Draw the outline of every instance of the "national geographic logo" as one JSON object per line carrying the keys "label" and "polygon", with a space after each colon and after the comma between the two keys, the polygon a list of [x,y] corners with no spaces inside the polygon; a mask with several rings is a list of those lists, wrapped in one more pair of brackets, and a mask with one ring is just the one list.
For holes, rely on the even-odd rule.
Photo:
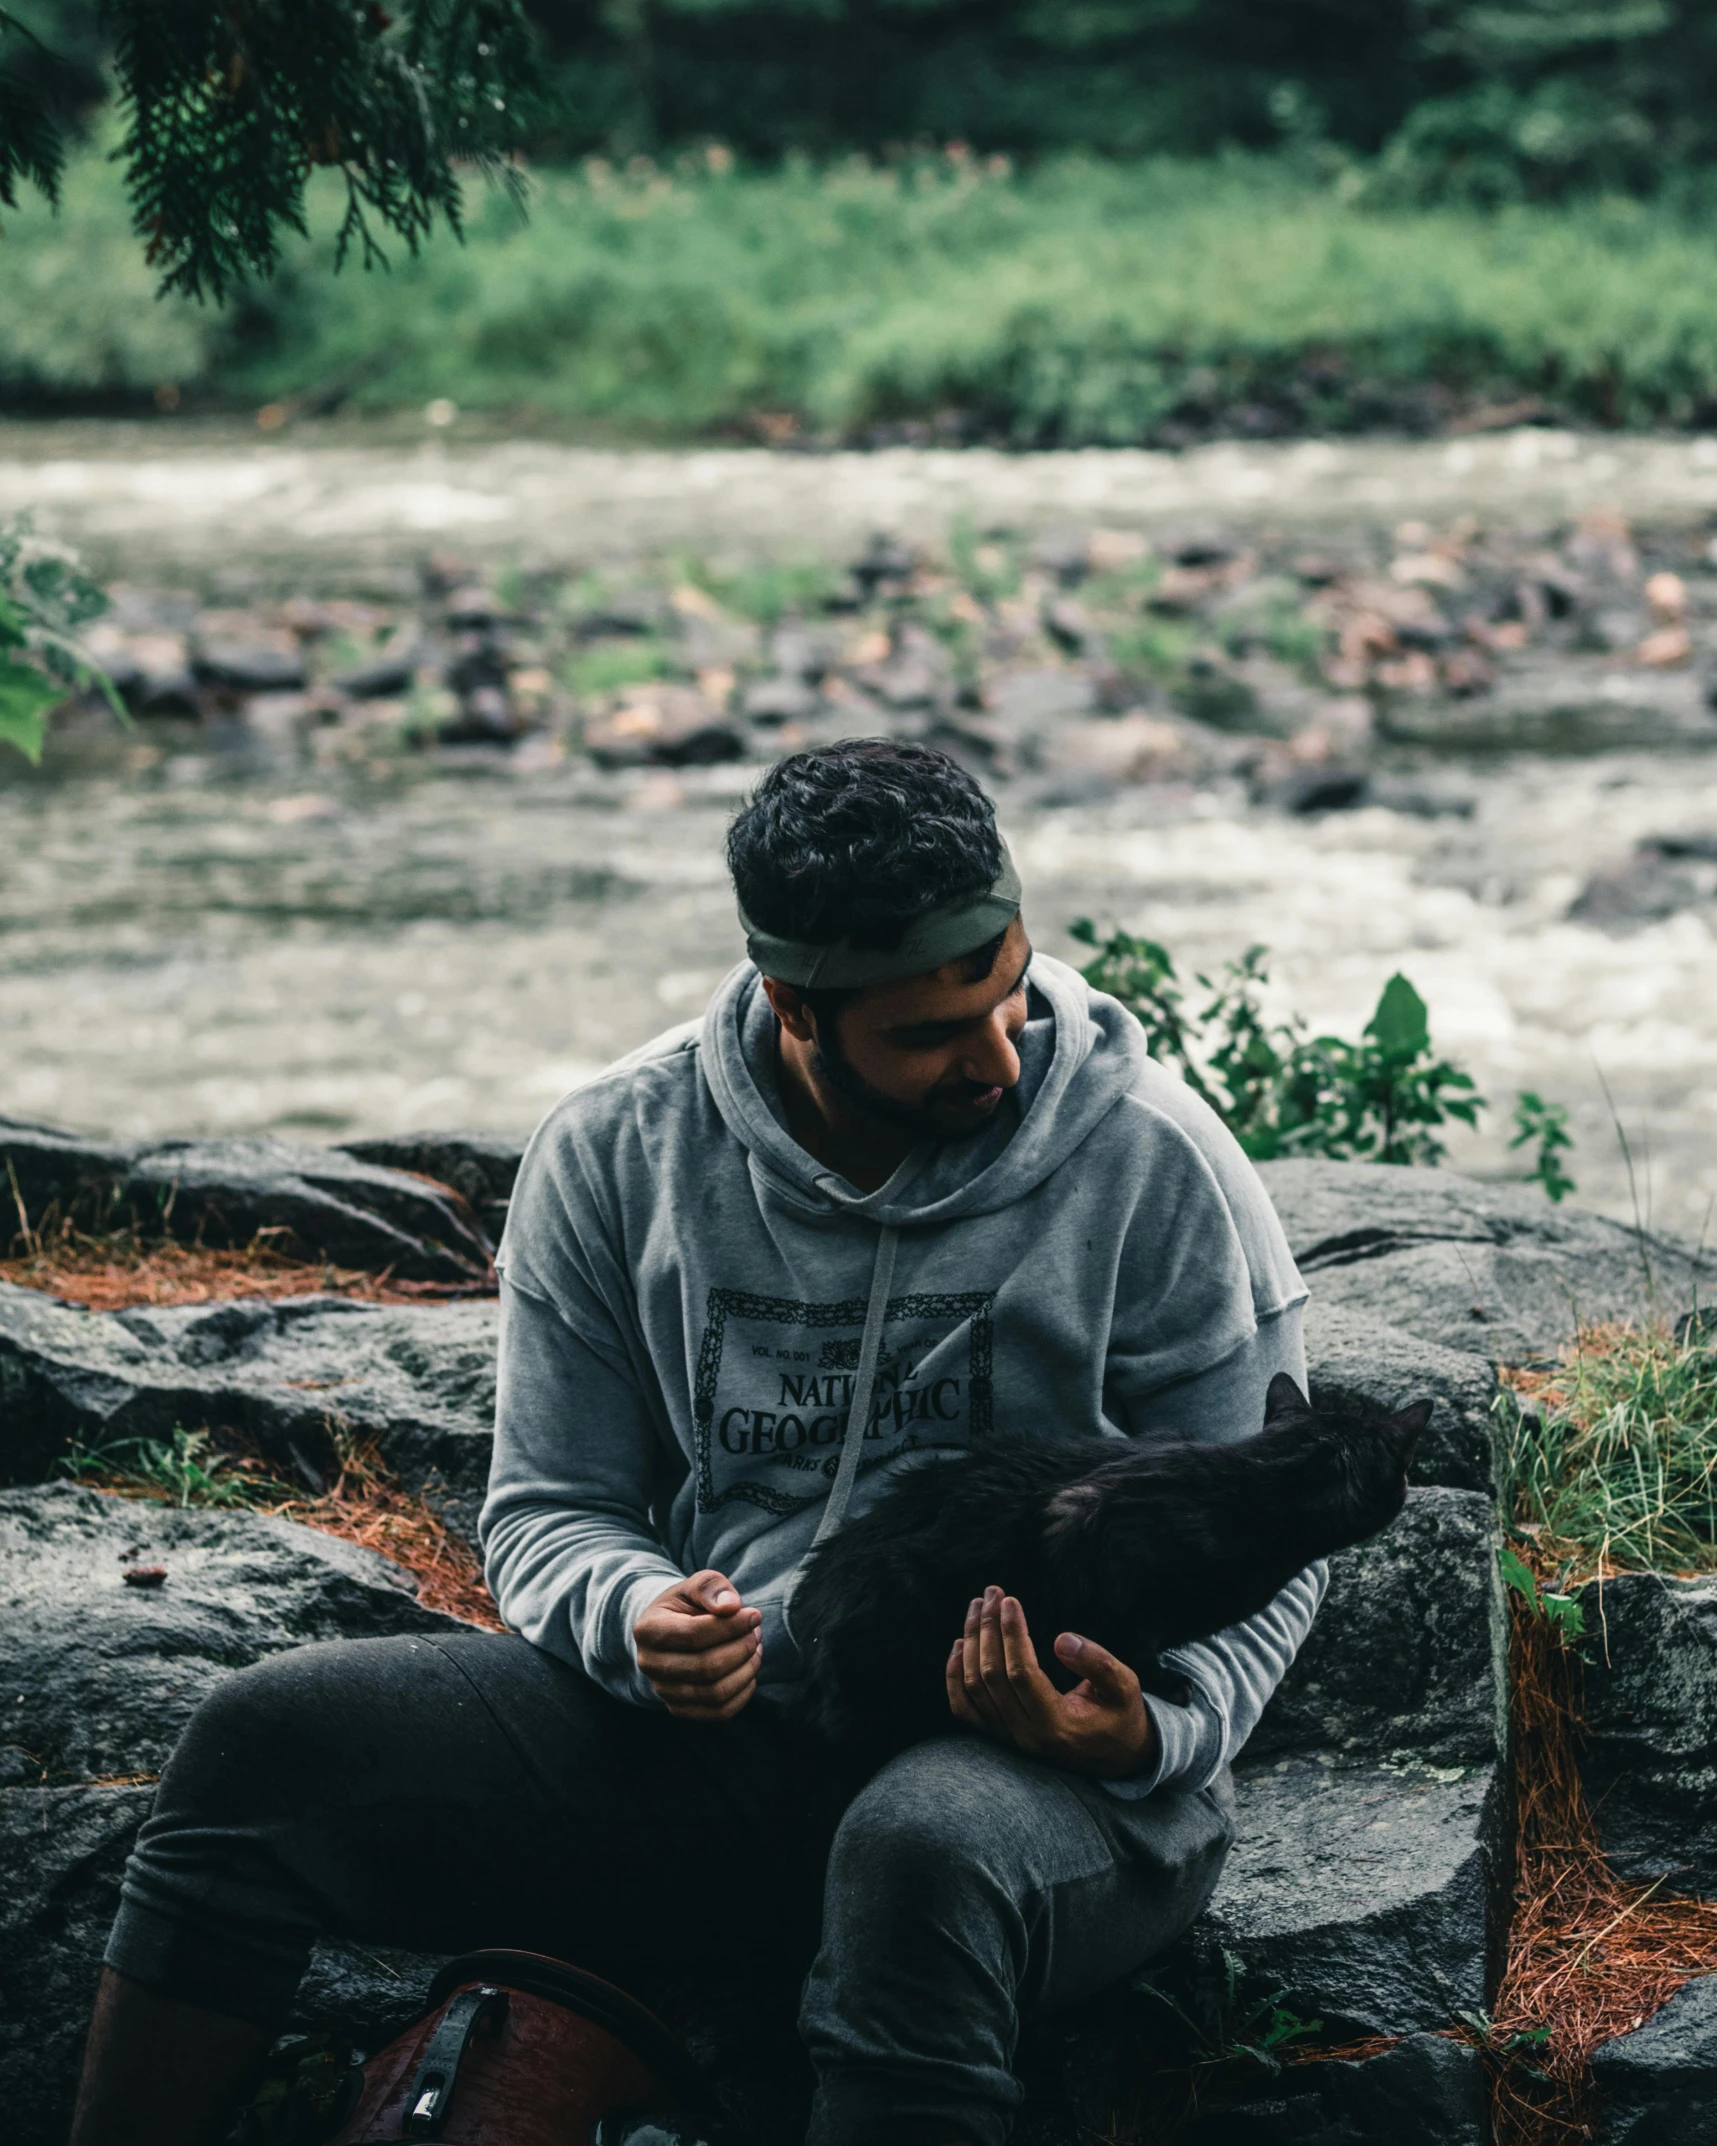
{"label": "national geographic logo", "polygon": [[[862,1299],[818,1305],[713,1288],[698,1360],[694,1403],[698,1510],[708,1512],[738,1500],[783,1515],[822,1500],[834,1475],[848,1420],[866,1307]],[[992,1425],[992,1292],[908,1294],[888,1299],[883,1344],[866,1423],[861,1472],[920,1446],[965,1446],[989,1435]]]}

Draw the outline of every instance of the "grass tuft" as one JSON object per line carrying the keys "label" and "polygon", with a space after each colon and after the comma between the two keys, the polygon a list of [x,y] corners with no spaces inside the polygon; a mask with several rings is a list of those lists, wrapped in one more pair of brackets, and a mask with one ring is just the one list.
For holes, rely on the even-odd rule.
{"label": "grass tuft", "polygon": [[1717,1569],[1717,1338],[1693,1322],[1679,1338],[1664,1324],[1583,1326],[1559,1363],[1545,1370],[1510,1372],[1504,1405],[1514,1523],[1533,1543],[1539,1567],[1558,1572],[1561,1587],[1610,1572],[1643,1571],[1689,1574]]}

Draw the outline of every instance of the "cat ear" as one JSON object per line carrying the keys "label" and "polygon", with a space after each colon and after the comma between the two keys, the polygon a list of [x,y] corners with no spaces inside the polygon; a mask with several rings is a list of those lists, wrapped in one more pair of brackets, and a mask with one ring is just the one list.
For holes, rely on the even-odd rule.
{"label": "cat ear", "polygon": [[1269,1422],[1286,1416],[1307,1413],[1311,1404],[1291,1376],[1283,1371],[1273,1375],[1267,1390],[1265,1420]]}
{"label": "cat ear", "polygon": [[1405,1458],[1410,1460],[1418,1443],[1428,1426],[1432,1416],[1434,1404],[1432,1400],[1425,1399],[1397,1412],[1393,1420],[1403,1439]]}

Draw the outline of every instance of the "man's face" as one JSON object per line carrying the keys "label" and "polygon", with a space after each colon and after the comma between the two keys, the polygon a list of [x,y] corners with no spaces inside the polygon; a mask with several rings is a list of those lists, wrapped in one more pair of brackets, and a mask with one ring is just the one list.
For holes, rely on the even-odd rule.
{"label": "man's face", "polygon": [[1014,918],[988,975],[976,983],[964,980],[959,963],[926,974],[869,987],[842,1009],[835,1024],[818,1024],[814,1061],[817,1075],[848,1102],[922,1137],[951,1142],[981,1131],[1020,1076],[1016,1042],[1026,1020],[1026,972],[1032,951],[1021,919]]}

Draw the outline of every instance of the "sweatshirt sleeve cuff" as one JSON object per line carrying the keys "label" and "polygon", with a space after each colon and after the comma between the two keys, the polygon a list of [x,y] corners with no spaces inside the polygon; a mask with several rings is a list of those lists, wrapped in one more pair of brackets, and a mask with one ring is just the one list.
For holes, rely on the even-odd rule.
{"label": "sweatshirt sleeve cuff", "polygon": [[634,1634],[637,1623],[649,1606],[683,1576],[676,1567],[665,1565],[659,1569],[642,1571],[619,1591],[600,1669],[591,1664],[592,1673],[614,1695],[648,1708],[660,1709],[662,1701],[638,1666]]}
{"label": "sweatshirt sleeve cuff", "polygon": [[1201,1728],[1191,1709],[1150,1694],[1143,1694],[1143,1703],[1155,1730],[1155,1761],[1150,1767],[1131,1777],[1103,1780],[1103,1788],[1122,1801],[1142,1800],[1163,1786],[1178,1784],[1192,1771],[1198,1758]]}

